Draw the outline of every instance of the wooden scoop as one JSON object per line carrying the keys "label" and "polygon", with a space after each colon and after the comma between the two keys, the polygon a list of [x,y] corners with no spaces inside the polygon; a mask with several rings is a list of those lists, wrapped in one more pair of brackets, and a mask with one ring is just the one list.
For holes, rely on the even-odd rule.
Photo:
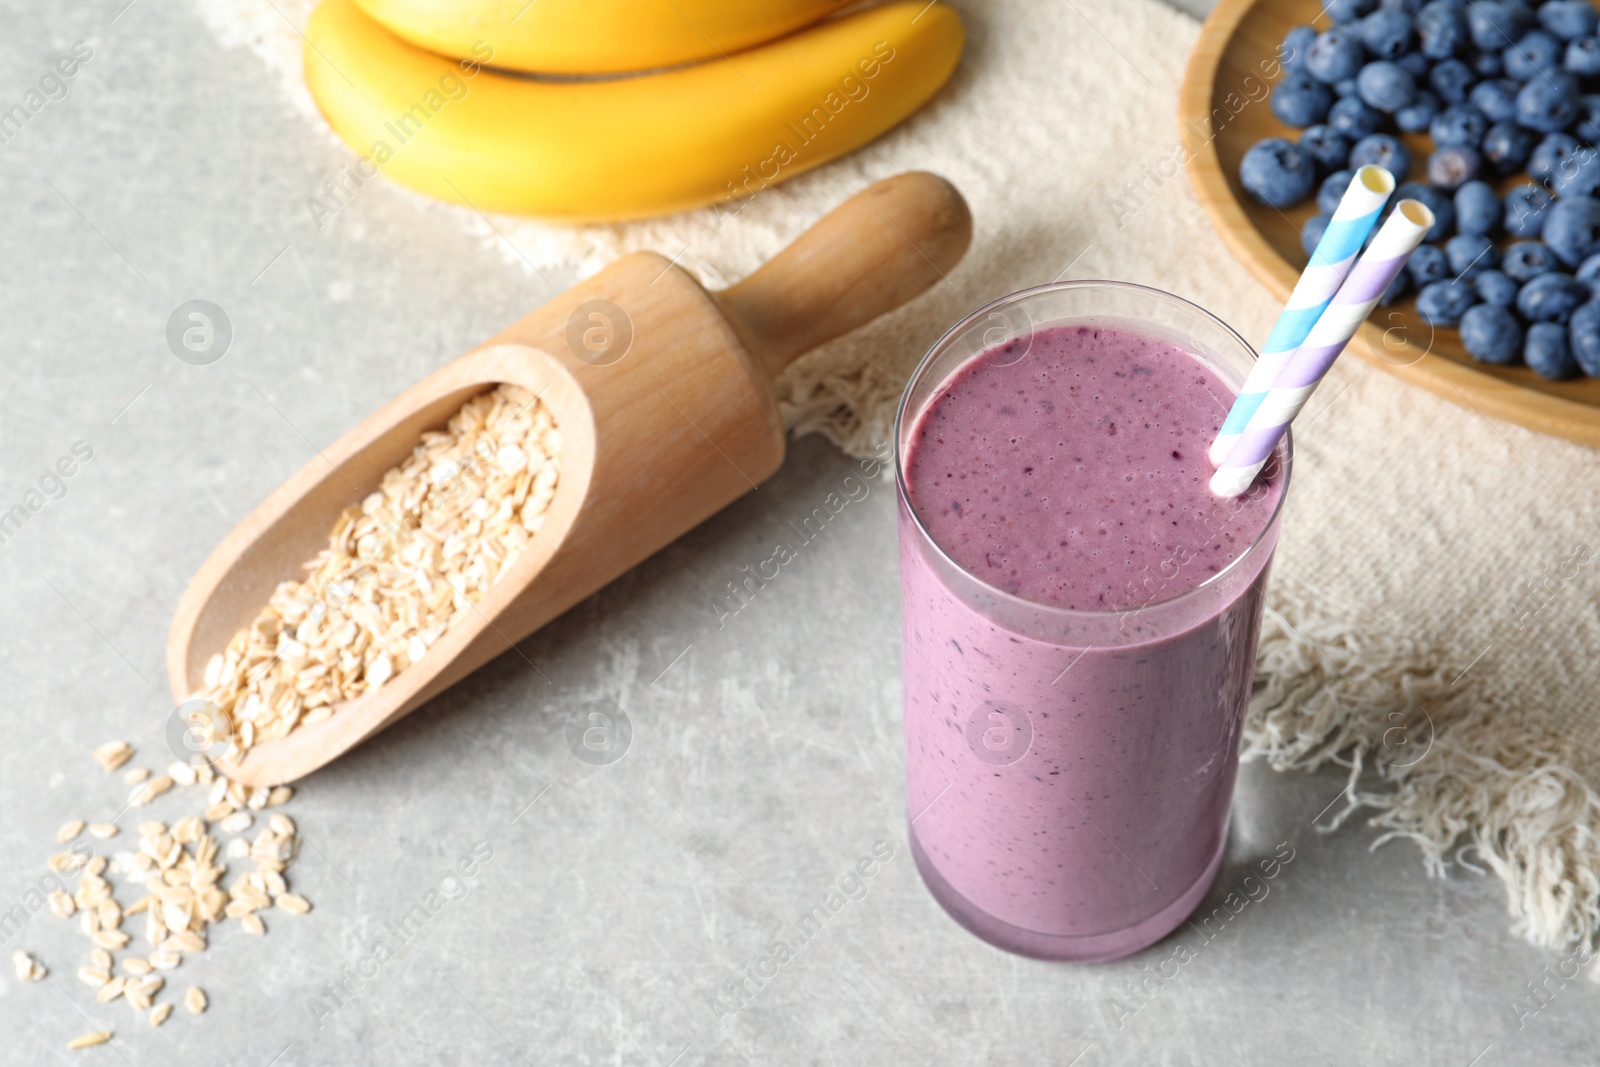
{"label": "wooden scoop", "polygon": [[258,614],[280,581],[302,577],[341,511],[376,489],[382,474],[406,458],[425,431],[440,429],[468,398],[504,382],[537,393],[550,409],[564,441],[559,484],[543,527],[507,573],[420,659],[375,689],[337,705],[331,718],[252,747],[241,760],[218,765],[229,776],[255,786],[290,782],[316,769],[413,710],[774,474],[785,456],[785,435],[771,379],[798,356],[875,318],[930,287],[960,260],[971,238],[971,215],[956,188],[931,173],[907,173],[881,181],[848,200],[762,268],[730,289],[709,293],[689,274],[655,253],[630,254],[421,381],[360,423],[279,487],[226,537],[200,568],[178,605],[168,638],[167,665],[172,694],[180,703],[202,688],[205,663]]}

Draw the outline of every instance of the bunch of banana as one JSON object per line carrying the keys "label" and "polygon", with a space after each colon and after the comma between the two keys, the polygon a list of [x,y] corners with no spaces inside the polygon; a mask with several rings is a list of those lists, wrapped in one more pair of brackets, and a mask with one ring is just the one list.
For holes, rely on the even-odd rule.
{"label": "bunch of banana", "polygon": [[[580,222],[638,218],[723,202],[744,202],[761,190],[856,149],[896,125],[928,100],[955,70],[965,38],[958,16],[944,3],[904,0],[818,23],[847,0],[324,0],[306,28],[304,56],[307,85],[334,129],[353,149],[394,180],[433,196],[489,211]],[[673,69],[612,78],[531,77],[489,68],[594,74],[683,63]]]}

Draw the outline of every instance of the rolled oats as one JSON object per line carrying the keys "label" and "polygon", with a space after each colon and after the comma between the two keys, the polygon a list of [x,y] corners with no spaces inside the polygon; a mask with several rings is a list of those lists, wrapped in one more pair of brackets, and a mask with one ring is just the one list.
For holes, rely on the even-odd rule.
{"label": "rolled oats", "polygon": [[[542,526],[558,485],[562,441],[549,410],[532,392],[507,383],[467,401],[442,431],[425,433],[406,460],[383,475],[378,489],[340,515],[322,552],[306,565],[306,578],[281,583],[257,617],[206,663],[201,697],[219,707],[232,727],[230,753],[236,756],[261,741],[281,738],[300,725],[325,721],[338,704],[378,688],[424,656],[516,561]],[[234,808],[256,809],[282,802],[276,791],[259,790],[248,796],[229,797]]]}

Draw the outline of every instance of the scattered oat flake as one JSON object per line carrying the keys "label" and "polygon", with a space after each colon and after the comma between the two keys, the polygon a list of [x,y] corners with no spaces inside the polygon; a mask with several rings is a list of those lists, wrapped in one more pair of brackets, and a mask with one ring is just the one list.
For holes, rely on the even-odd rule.
{"label": "scattered oat flake", "polygon": [[119,833],[119,828],[113,823],[98,822],[89,824],[87,828],[90,835],[101,840],[112,838]]}
{"label": "scattered oat flake", "polygon": [[259,937],[265,934],[265,924],[258,914],[251,913],[243,916],[240,920],[240,926],[246,933]]}
{"label": "scattered oat flake", "polygon": [[276,898],[276,903],[278,907],[293,914],[307,914],[311,909],[311,904],[303,897],[297,894],[285,893]]}
{"label": "scattered oat flake", "polygon": [[124,782],[130,784],[135,784],[140,783],[146,780],[150,777],[151,773],[148,768],[132,768],[123,775]]}
{"label": "scattered oat flake", "polygon": [[249,811],[238,811],[218,821],[218,826],[221,831],[232,834],[240,833],[250,828],[254,822],[253,817]]}
{"label": "scattered oat flake", "polygon": [[60,918],[70,918],[76,909],[76,905],[72,898],[62,890],[57,889],[52,891],[48,899],[52,912]]}
{"label": "scattered oat flake", "polygon": [[110,1041],[113,1035],[113,1031],[95,1031],[78,1036],[67,1043],[68,1049],[75,1050],[101,1045]]}
{"label": "scattered oat flake", "polygon": [[171,1014],[173,1009],[173,1005],[169,1003],[164,1003],[154,1007],[149,1016],[149,1022],[152,1027],[159,1027],[166,1021]]}
{"label": "scattered oat flake", "polygon": [[123,741],[111,741],[98,746],[94,751],[93,756],[107,772],[115,771],[129,760],[135,752],[132,746]]}
{"label": "scattered oat flake", "polygon": [[150,779],[137,786],[130,795],[128,802],[130,806],[142,806],[149,803],[172,788],[173,780],[169,777],[162,775]]}
{"label": "scattered oat flake", "polygon": [[208,997],[200,987],[190,986],[184,994],[184,1004],[188,1011],[194,1014],[202,1014],[208,1007]]}
{"label": "scattered oat flake", "polygon": [[77,976],[84,984],[98,988],[110,980],[110,975],[104,971],[89,967],[80,967],[77,972]]}
{"label": "scattered oat flake", "polygon": [[66,852],[53,854],[46,863],[51,869],[59,873],[69,873],[83,867],[87,861],[87,854],[79,851]]}
{"label": "scattered oat flake", "polygon": [[44,965],[25,951],[18,949],[13,954],[14,972],[17,980],[22,982],[42,980],[48,973]]}
{"label": "scattered oat flake", "polygon": [[86,824],[84,820],[78,819],[73,819],[64,824],[58,831],[56,837],[57,842],[64,844],[70,842],[82,832]]}
{"label": "scattered oat flake", "polygon": [[294,792],[291,786],[281,785],[272,788],[269,792],[266,806],[273,807],[287,803],[292,797]]}

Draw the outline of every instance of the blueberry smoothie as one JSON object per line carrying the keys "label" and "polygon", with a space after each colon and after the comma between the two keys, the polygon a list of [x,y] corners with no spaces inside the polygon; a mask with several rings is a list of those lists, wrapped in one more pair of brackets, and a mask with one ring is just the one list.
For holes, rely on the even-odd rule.
{"label": "blueberry smoothie", "polygon": [[1238,737],[1253,678],[1255,649],[1286,466],[1272,462],[1249,494],[1230,501],[1211,496],[1206,453],[1236,392],[1212,364],[1136,322],[1102,319],[1046,325],[966,359],[930,388],[929,400],[902,413],[900,471],[907,802],[913,854],[933,894],[966,927],[1006,949],[1051,959],[1113,959],[1152,944],[1176,927],[1205,894],[1221,860],[1237,764]]}

